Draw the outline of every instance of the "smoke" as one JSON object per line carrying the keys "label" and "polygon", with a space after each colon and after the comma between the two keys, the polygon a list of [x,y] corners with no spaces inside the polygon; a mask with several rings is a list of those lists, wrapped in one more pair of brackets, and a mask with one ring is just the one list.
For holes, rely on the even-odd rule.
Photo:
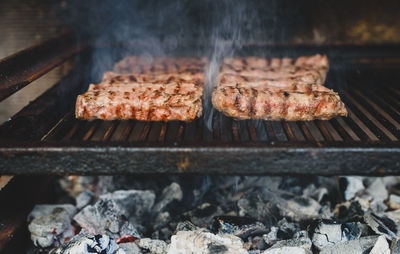
{"label": "smoke", "polygon": [[91,0],[72,0],[64,2],[57,8],[67,24],[83,38],[88,38],[97,46],[93,49],[91,63],[91,80],[95,82],[99,81],[104,71],[112,69],[113,64],[125,56],[130,55],[144,56],[151,61],[154,57],[171,56],[208,56],[209,64],[205,73],[206,79],[204,90],[204,112],[203,116],[207,127],[210,131],[213,114],[213,108],[211,104],[211,95],[215,80],[218,73],[221,60],[225,57],[235,56],[243,47],[256,42],[267,42],[280,37],[276,32],[277,0],[268,1],[212,0],[195,1],[185,0],[120,0],[116,1],[110,0],[99,1]]}

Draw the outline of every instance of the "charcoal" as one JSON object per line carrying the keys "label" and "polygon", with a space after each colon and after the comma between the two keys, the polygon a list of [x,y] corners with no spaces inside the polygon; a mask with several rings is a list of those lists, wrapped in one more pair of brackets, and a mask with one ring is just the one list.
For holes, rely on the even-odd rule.
{"label": "charcoal", "polygon": [[[122,243],[118,244],[119,248],[123,250],[126,254],[141,254],[143,253],[139,247],[138,247],[136,243],[132,242],[125,242],[127,243]],[[120,254],[119,252],[118,254]]]}
{"label": "charcoal", "polygon": [[231,216],[217,216],[214,220],[213,228],[220,234],[232,234],[246,240],[250,236],[260,236],[264,234],[268,233],[269,230],[262,223],[255,220],[247,217]]}
{"label": "charcoal", "polygon": [[155,198],[155,195],[153,191],[145,190],[146,191],[138,190],[118,190],[111,193],[104,194],[100,196],[100,200],[113,200],[122,209],[126,212],[127,216],[132,217],[140,221],[144,215],[148,214],[153,206]]}
{"label": "charcoal", "polygon": [[392,254],[400,254],[400,240],[399,238],[395,238],[391,243],[390,247],[391,253]]}
{"label": "charcoal", "polygon": [[319,217],[320,204],[318,202],[311,198],[293,195],[294,194],[283,192],[271,191],[264,187],[261,191],[260,195],[263,201],[269,204],[270,208],[272,206],[278,209],[282,217],[288,217],[294,220],[299,221],[310,219],[314,219]]}
{"label": "charcoal", "polygon": [[88,254],[92,253],[113,254],[125,254],[124,250],[120,250],[117,244],[111,239],[106,235],[77,235],[68,242],[56,249],[51,251],[50,254]]}
{"label": "charcoal", "polygon": [[394,210],[400,209],[400,197],[399,195],[391,194],[390,194],[388,202],[390,208]]}
{"label": "charcoal", "polygon": [[163,211],[171,202],[175,200],[179,201],[182,200],[183,194],[181,188],[178,183],[173,182],[173,183],[165,188],[158,202],[154,205],[153,209],[152,209],[154,213],[157,213]]}
{"label": "charcoal", "polygon": [[320,250],[325,247],[329,245],[333,245],[340,242],[344,241],[347,239],[342,239],[342,225],[340,224],[336,224],[332,223],[330,224],[322,222],[321,221],[315,229],[312,239],[312,241],[315,247]]}
{"label": "charcoal", "polygon": [[364,214],[368,211],[370,207],[370,203],[368,200],[359,198],[358,197],[353,200],[344,202],[344,203],[337,204],[334,210],[335,217],[342,221],[349,221],[355,218],[364,216]]}
{"label": "charcoal", "polygon": [[372,230],[376,233],[380,235],[384,235],[388,240],[392,240],[396,238],[396,234],[398,233],[398,225],[391,219],[385,216],[378,216],[373,213],[366,213],[364,216],[364,220]]}
{"label": "charcoal", "polygon": [[76,197],[76,208],[80,210],[81,209],[88,205],[93,201],[94,197],[94,193],[88,190],[86,190],[82,192]]}
{"label": "charcoal", "polygon": [[379,236],[376,242],[375,243],[374,247],[372,249],[369,253],[370,254],[390,254],[389,244],[384,236]]}
{"label": "charcoal", "polygon": [[344,177],[339,178],[339,184],[343,191],[343,195],[345,199],[346,200],[350,200],[357,196],[360,192],[364,191],[365,187],[364,186],[362,177],[348,176]]}
{"label": "charcoal", "polygon": [[321,249],[329,245],[334,245],[340,242],[344,242],[354,240],[359,238],[363,235],[367,234],[368,230],[367,226],[358,222],[350,222],[341,224],[320,222],[316,228],[312,238],[312,241],[316,248]]}
{"label": "charcoal", "polygon": [[239,215],[244,217],[247,216],[255,218],[255,219],[264,221],[264,219],[269,217],[272,213],[269,208],[268,203],[266,206],[264,203],[261,199],[258,194],[253,192],[249,192],[244,195],[238,200],[237,205],[239,208]]}
{"label": "charcoal", "polygon": [[340,242],[336,244],[327,246],[320,251],[320,254],[362,254],[369,253],[369,249],[370,251],[378,240],[378,236],[368,236],[366,237],[362,237],[358,239],[353,240],[344,242]]}
{"label": "charcoal", "polygon": [[136,242],[139,247],[148,251],[153,254],[166,254],[168,251],[168,244],[165,242],[161,240],[153,240],[149,238],[143,238],[136,241]]}
{"label": "charcoal", "polygon": [[198,228],[198,227],[193,224],[189,221],[182,221],[184,222],[179,222],[176,228],[176,232],[181,231],[194,231],[200,228]]}
{"label": "charcoal", "polygon": [[53,213],[55,209],[61,209],[67,212],[71,218],[76,212],[76,207],[70,204],[42,204],[40,205],[35,205],[35,206],[29,215],[28,214],[27,221],[29,222],[38,217],[49,215]]}
{"label": "charcoal", "polygon": [[137,230],[128,220],[126,216],[126,212],[113,200],[99,200],[93,205],[87,206],[74,216],[74,220],[83,228],[93,235],[100,234],[105,234],[115,239],[116,238],[127,235],[133,236],[137,238],[141,238]]}
{"label": "charcoal", "polygon": [[213,223],[214,217],[215,217],[223,213],[222,209],[220,207],[207,203],[205,203],[194,209],[183,214],[189,218],[190,218],[191,222],[197,226],[202,227],[207,227]]}
{"label": "charcoal", "polygon": [[278,238],[278,234],[279,228],[274,226],[273,225],[270,229],[270,232],[267,234],[265,234],[264,233],[263,238],[266,244],[271,245],[275,244],[277,241],[282,240]]}
{"label": "charcoal", "polygon": [[64,242],[74,235],[74,231],[71,222],[71,218],[74,214],[76,210],[74,206],[70,205],[36,205],[33,210],[27,218],[32,221],[28,224],[28,228],[31,234],[31,238],[35,246],[42,247],[58,246],[60,244]]}
{"label": "charcoal", "polygon": [[383,212],[388,209],[387,208],[387,207],[384,203],[388,196],[388,192],[386,188],[382,179],[380,178],[376,178],[367,189],[368,194],[372,197],[371,205],[371,209],[376,213]]}
{"label": "charcoal", "polygon": [[246,241],[244,245],[246,249],[251,250],[264,250],[268,247],[267,246],[263,238],[264,237],[256,236],[254,237],[250,237],[247,239],[248,241],[247,243]]}
{"label": "charcoal", "polygon": [[267,249],[267,250],[262,253],[264,254],[309,254],[313,253],[309,250],[299,247],[283,247],[279,248]]}
{"label": "charcoal", "polygon": [[300,230],[300,226],[296,223],[292,222],[287,222],[289,221],[285,218],[284,218],[279,221],[278,221],[277,225],[279,229],[278,233],[278,237],[282,239],[287,239],[292,238],[292,237],[294,233],[299,231]]}
{"label": "charcoal", "polygon": [[171,219],[169,212],[161,212],[163,213],[158,213],[158,214],[154,221],[153,228],[154,230],[158,230],[167,225]]}
{"label": "charcoal", "polygon": [[270,249],[286,247],[300,247],[304,249],[311,250],[312,242],[308,235],[306,231],[303,231],[303,233],[292,239],[286,240],[282,240],[277,242],[273,245],[272,245]]}
{"label": "charcoal", "polygon": [[200,229],[195,231],[180,231],[176,233],[178,234],[172,236],[169,250],[168,254],[186,253],[199,254],[225,254],[229,253],[244,254],[248,254],[247,250],[243,247],[243,243],[241,239],[233,235],[226,234],[224,235],[216,235],[209,232],[203,229]]}

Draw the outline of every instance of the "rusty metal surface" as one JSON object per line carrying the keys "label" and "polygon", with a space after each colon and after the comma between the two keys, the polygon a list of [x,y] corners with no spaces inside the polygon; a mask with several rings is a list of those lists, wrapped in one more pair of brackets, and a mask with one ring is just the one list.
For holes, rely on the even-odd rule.
{"label": "rusty metal surface", "polygon": [[342,147],[344,144],[292,143],[289,148],[286,142],[272,142],[267,143],[227,144],[220,144],[196,146],[187,146],[180,144],[163,146],[98,143],[89,143],[84,146],[69,144],[55,146],[39,144],[21,147],[0,148],[0,167],[2,173],[17,174],[87,174],[91,175],[102,174],[151,174],[155,173],[168,174],[183,174],[254,175],[278,175],[282,174],[299,175],[317,174],[322,175],[400,175],[400,163],[399,159],[400,149],[397,143],[389,143],[385,145],[372,145]]}
{"label": "rusty metal surface", "polygon": [[65,32],[59,36],[19,52],[15,54],[0,60],[0,101],[1,101],[51,70],[79,51],[83,44],[78,46],[76,39],[71,33]]}

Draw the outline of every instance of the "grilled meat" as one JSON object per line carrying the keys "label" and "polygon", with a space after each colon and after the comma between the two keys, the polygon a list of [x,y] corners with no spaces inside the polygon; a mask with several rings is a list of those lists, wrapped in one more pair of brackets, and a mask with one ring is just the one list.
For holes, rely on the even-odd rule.
{"label": "grilled meat", "polygon": [[212,102],[215,108],[231,118],[242,119],[289,120],[289,121],[321,119],[326,120],[339,115],[347,116],[347,110],[337,93],[321,85],[325,78],[328,64],[326,56],[317,55],[310,57],[301,57],[295,60],[287,58],[279,59],[244,58],[236,59],[225,59],[222,65],[221,71],[212,95]]}
{"label": "grilled meat", "polygon": [[[90,84],[88,91],[84,94],[78,96],[76,104],[76,117],[82,119],[100,119],[104,120],[127,119],[135,119],[145,121],[168,121],[173,120],[190,121],[202,116],[202,100],[204,77],[202,70],[202,60],[187,58],[169,59],[165,58],[159,59],[153,59],[151,63],[145,62],[143,58],[133,57],[129,57],[115,65],[114,72],[105,72],[101,83],[96,85]],[[128,74],[122,74],[120,73],[133,72]]]}

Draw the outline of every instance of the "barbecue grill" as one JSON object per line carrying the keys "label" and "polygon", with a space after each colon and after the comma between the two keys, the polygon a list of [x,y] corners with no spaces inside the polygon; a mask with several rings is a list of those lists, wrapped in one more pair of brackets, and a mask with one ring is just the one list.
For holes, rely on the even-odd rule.
{"label": "barbecue grill", "polygon": [[[320,52],[341,58],[330,57],[331,69],[328,75],[327,85],[338,88],[349,111],[349,117],[338,117],[329,121],[296,122],[250,121],[236,121],[213,111],[211,129],[206,125],[207,119],[201,118],[193,122],[180,122],[100,121],[85,121],[74,119],[74,104],[76,95],[83,91],[90,81],[90,56],[95,46],[83,43],[77,45],[68,33],[2,60],[1,98],[3,99],[76,54],[76,70],[30,104],[1,127],[0,174],[137,174],[170,173],[253,175],[280,174],[310,174],[333,175],[341,174],[382,175],[400,173],[400,123],[399,106],[400,90],[397,72],[400,65],[400,47],[348,47],[342,46],[320,47],[312,46],[290,47],[292,55],[305,55]],[[253,55],[265,49],[261,46],[247,46],[240,53],[244,55]],[[286,46],[276,46],[273,53],[279,56],[290,52]],[[181,53],[185,54],[185,49],[177,49]]]}
{"label": "barbecue grill", "polygon": [[[139,54],[148,41],[134,38],[123,43],[97,39],[67,30],[56,37],[0,60],[0,102],[58,66],[65,64],[74,66],[68,75],[0,126],[0,175],[18,175],[0,194],[0,252],[21,253],[31,245],[25,223],[27,215],[35,203],[54,201],[53,180],[60,175],[110,175],[119,174],[142,175],[324,175],[328,176],[345,175],[400,175],[400,35],[394,32],[400,25],[396,18],[398,1],[388,1],[386,9],[371,1],[359,1],[339,3],[335,1],[310,1],[305,4],[291,1],[285,11],[273,13],[274,9],[283,9],[286,1],[277,1],[274,8],[265,9],[259,1],[260,9],[266,12],[264,23],[267,27],[274,26],[268,16],[277,16],[278,21],[298,15],[304,17],[297,22],[291,18],[285,26],[288,34],[294,34],[298,41],[280,31],[266,32],[265,38],[278,37],[274,43],[257,35],[235,51],[235,55],[244,56],[293,57],[316,54],[328,54],[330,65],[326,85],[339,93],[349,112],[348,117],[338,117],[328,121],[295,122],[279,121],[237,121],[207,107],[205,116],[192,122],[161,122],[77,120],[74,114],[76,96],[86,90],[89,83],[95,83],[103,72],[112,68],[112,64],[126,56]],[[386,27],[389,32],[379,39],[380,29],[365,39],[360,27],[356,26],[351,34],[341,31],[351,23],[355,8],[361,8],[360,17],[366,20],[366,27],[374,27],[374,17],[380,15],[387,25],[393,23],[393,27]],[[209,53],[215,51],[208,41],[184,40],[168,52],[171,56],[212,57]],[[221,10],[206,0],[204,6],[191,3],[195,8],[188,14],[201,20],[201,16],[211,8],[214,14]],[[316,31],[329,31],[321,36],[313,34],[314,30],[305,29],[312,25],[317,26]],[[105,24],[96,30],[113,30],[115,23]],[[94,61],[101,61],[102,57],[111,60],[99,68]],[[82,18],[73,17],[72,23],[82,23]],[[229,33],[222,33],[222,38],[229,41]],[[163,36],[174,31],[168,27]],[[326,37],[326,41],[319,43],[320,37]],[[213,24],[206,22],[206,30]],[[89,30],[95,28],[88,26],[83,29]]]}

